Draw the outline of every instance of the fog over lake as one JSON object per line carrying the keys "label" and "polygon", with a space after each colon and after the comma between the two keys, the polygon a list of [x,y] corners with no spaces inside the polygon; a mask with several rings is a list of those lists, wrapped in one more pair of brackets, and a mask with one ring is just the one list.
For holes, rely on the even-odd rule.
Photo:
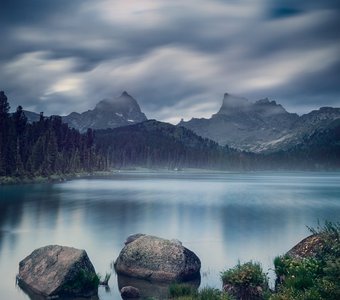
{"label": "fog over lake", "polygon": [[[51,244],[57,244],[85,249],[98,272],[103,275],[111,270],[110,264],[117,258],[127,236],[139,232],[182,241],[183,245],[196,253],[202,261],[201,286],[221,287],[220,272],[237,264],[239,259],[242,263],[252,259],[260,262],[266,272],[271,268],[274,257],[284,253],[309,234],[307,226],[316,226],[318,220],[322,223],[326,220],[339,222],[340,208],[340,173],[302,172],[273,173],[269,172],[233,173],[199,171],[183,172],[129,172],[114,173],[111,177],[89,177],[60,183],[0,186],[0,283],[1,299],[30,299],[14,284],[19,261],[39,247]],[[117,279],[114,271],[109,283],[111,290],[99,289],[100,300],[119,299]]]}

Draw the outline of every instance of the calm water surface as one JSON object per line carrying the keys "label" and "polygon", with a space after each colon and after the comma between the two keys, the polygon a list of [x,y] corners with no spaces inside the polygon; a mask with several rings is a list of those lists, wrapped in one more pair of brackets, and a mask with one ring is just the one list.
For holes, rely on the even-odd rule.
{"label": "calm water surface", "polygon": [[[116,173],[112,177],[79,179],[57,184],[43,184],[8,186],[0,186],[0,299],[24,300],[29,298],[14,284],[19,261],[32,252],[36,248],[50,244],[59,244],[85,249],[98,272],[104,274],[111,271],[110,264],[118,255],[127,236],[131,234],[141,232],[171,239],[175,238],[181,240],[185,246],[194,251],[202,261],[202,273],[201,287],[207,285],[221,288],[219,276],[220,271],[234,266],[238,261],[256,260],[262,263],[264,270],[269,270],[276,255],[283,254],[303,238],[309,234],[306,225],[315,226],[319,220],[339,221],[340,211],[340,173],[260,173],[158,172],[143,173],[139,172]],[[117,278],[114,273],[110,280],[110,291],[100,287],[99,296],[101,300],[112,299],[120,299],[117,283]]]}

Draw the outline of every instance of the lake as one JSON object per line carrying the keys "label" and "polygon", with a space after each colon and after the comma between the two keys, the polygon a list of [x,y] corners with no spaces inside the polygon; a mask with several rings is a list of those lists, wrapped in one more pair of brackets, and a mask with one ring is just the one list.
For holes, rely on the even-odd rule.
{"label": "lake", "polygon": [[[245,262],[249,260],[258,260],[273,279],[272,262],[275,256],[283,254],[303,238],[310,234],[306,226],[316,226],[318,221],[339,221],[340,211],[340,173],[297,172],[273,173],[269,172],[235,173],[199,171],[185,172],[129,172],[114,173],[111,177],[93,177],[73,180],[60,183],[0,186],[0,298],[15,300],[30,299],[15,283],[19,261],[32,252],[36,248],[50,244],[58,244],[85,249],[98,272],[103,275],[111,270],[111,263],[117,258],[127,236],[139,232],[182,241],[183,245],[195,252],[200,257],[202,264],[201,277],[201,287],[210,286],[221,288],[220,272],[237,264],[238,260]],[[117,283],[117,277],[114,273],[109,281],[110,289],[99,288],[99,296],[101,300],[112,299],[120,299]]]}

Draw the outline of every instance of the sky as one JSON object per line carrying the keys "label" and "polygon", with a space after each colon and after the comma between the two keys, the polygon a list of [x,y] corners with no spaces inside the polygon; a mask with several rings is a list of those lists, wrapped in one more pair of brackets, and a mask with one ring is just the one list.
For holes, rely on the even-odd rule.
{"label": "sky", "polygon": [[280,103],[290,112],[305,113],[323,106],[340,107],[340,4],[338,0],[237,0],[134,0],[57,0],[2,0],[0,12],[0,90],[4,90],[13,110],[19,105],[30,111],[64,115],[73,111],[82,112],[93,108],[97,102],[105,98],[117,97],[125,90],[137,100],[147,117],[176,124],[182,117],[186,120],[196,117],[209,117],[219,110],[225,92],[247,98],[252,101],[267,97]]}

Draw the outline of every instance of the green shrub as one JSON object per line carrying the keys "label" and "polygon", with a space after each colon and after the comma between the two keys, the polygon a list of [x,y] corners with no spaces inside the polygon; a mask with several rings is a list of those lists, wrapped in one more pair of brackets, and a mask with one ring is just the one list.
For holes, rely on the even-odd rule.
{"label": "green shrub", "polygon": [[191,286],[187,284],[182,284],[174,283],[169,286],[169,294],[171,298],[176,298],[184,296],[191,296],[193,295],[198,291],[195,289]]}
{"label": "green shrub", "polygon": [[213,288],[206,287],[199,291],[198,296],[196,299],[201,300],[232,300],[232,298],[230,296],[223,292],[217,289]]}
{"label": "green shrub", "polygon": [[99,287],[100,277],[98,274],[93,274],[92,272],[88,272],[84,270],[80,270],[74,279],[69,283],[65,286],[65,290],[67,290],[73,293],[74,292],[81,290],[86,291],[90,291]]}
{"label": "green shrub", "polygon": [[286,286],[290,286],[294,288],[300,289],[304,289],[314,285],[314,282],[317,277],[322,274],[323,270],[322,271],[323,266],[322,262],[314,258],[307,258],[299,260],[285,256],[283,257],[276,257],[274,260],[274,265],[276,274],[281,280],[277,283],[281,283],[284,281]]}
{"label": "green shrub", "polygon": [[316,228],[308,227],[312,234],[319,236],[323,242],[321,247],[316,249],[316,257],[321,260],[325,261],[329,259],[340,258],[340,222],[333,223],[326,220],[324,225],[317,224],[319,225]]}
{"label": "green shrub", "polygon": [[295,290],[297,289],[285,287],[281,287],[279,293],[271,295],[270,300],[322,300],[321,296],[318,291],[314,288],[309,289],[305,291]]}
{"label": "green shrub", "polygon": [[222,272],[221,276],[224,288],[224,290],[230,294],[238,299],[263,299],[268,291],[268,280],[267,275],[263,273],[261,265],[258,263],[252,261],[242,264],[238,263],[235,267],[226,271]]}
{"label": "green shrub", "polygon": [[290,264],[286,262],[290,259],[288,256],[278,256],[274,258],[274,264],[275,272],[277,276],[286,276],[288,272],[287,265],[289,265]]}

